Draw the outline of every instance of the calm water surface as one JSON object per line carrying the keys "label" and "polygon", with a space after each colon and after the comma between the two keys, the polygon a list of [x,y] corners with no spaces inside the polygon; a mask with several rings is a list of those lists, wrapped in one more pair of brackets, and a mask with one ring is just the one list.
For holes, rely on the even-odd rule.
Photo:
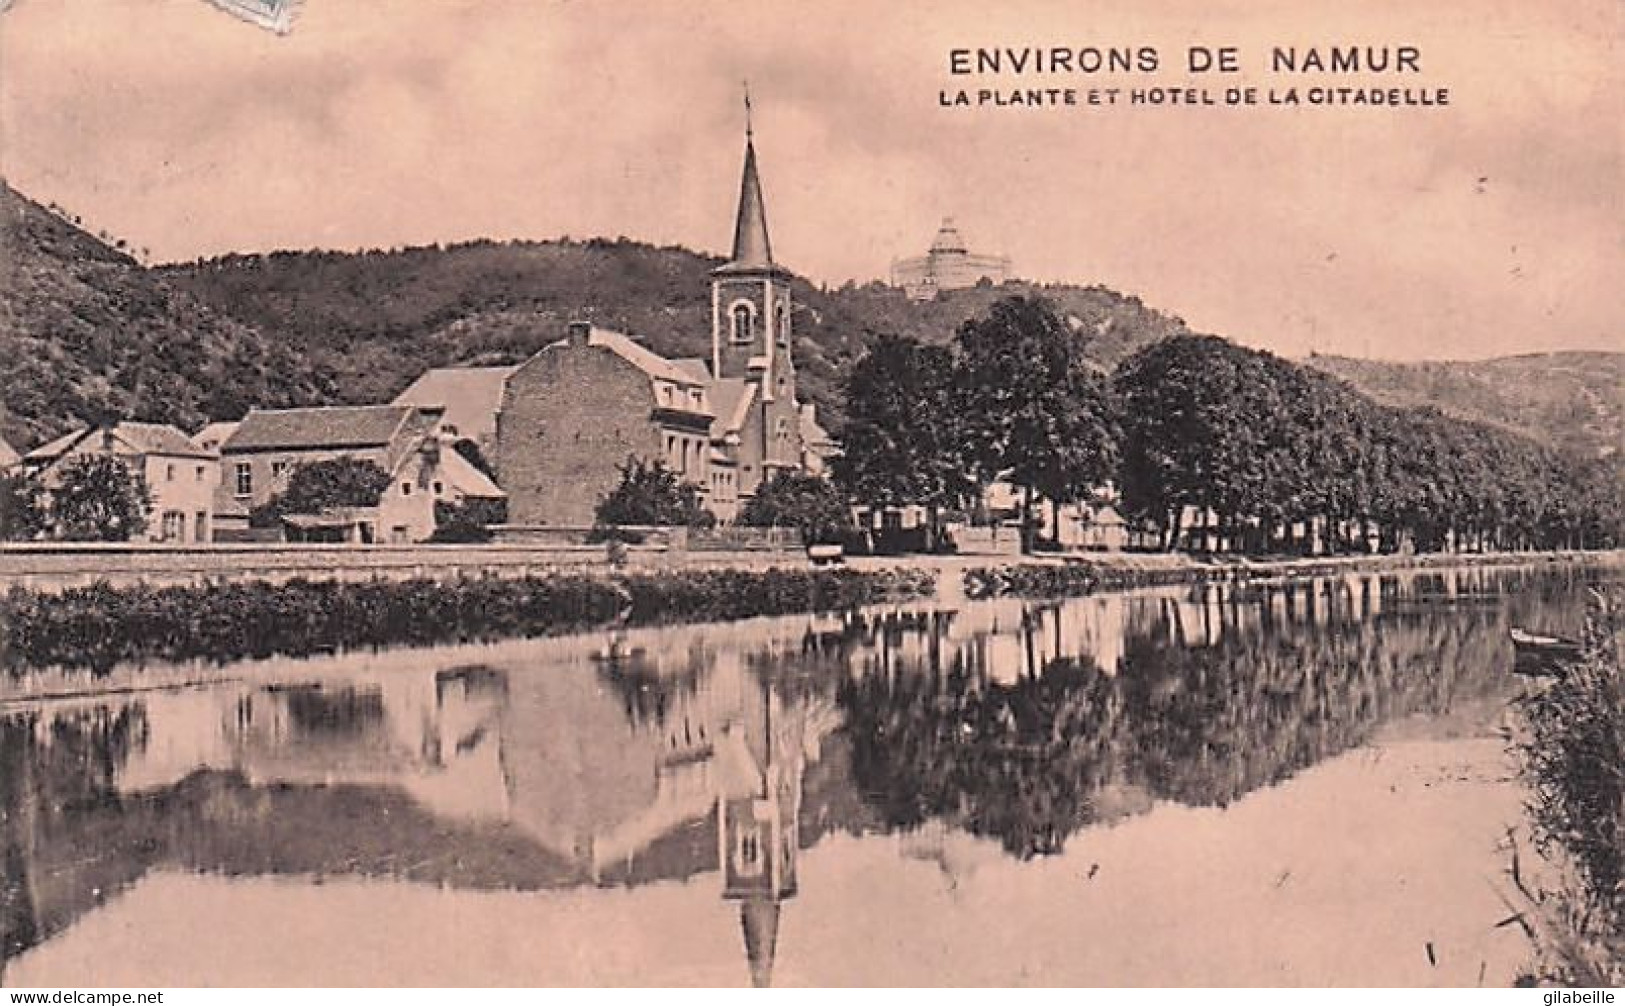
{"label": "calm water surface", "polygon": [[1494,891],[1505,856],[1495,843],[1521,812],[1499,728],[1512,692],[1510,624],[1577,634],[1589,572],[1484,570],[1133,592],[1058,602],[965,602],[228,668],[218,685],[0,707],[0,939],[7,985],[368,984],[1505,984],[1525,952]]}

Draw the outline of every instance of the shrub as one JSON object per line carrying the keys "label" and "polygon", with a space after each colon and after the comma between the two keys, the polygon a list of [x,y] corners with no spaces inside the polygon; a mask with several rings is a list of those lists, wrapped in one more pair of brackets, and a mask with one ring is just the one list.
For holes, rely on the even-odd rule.
{"label": "shrub", "polygon": [[1547,687],[1518,702],[1528,734],[1519,745],[1531,797],[1528,803],[1537,849],[1556,865],[1565,882],[1538,904],[1545,924],[1531,929],[1537,934],[1538,980],[1593,986],[1616,986],[1625,981],[1625,668],[1625,589],[1615,586],[1606,593],[1594,590],[1581,656]]}
{"label": "shrub", "polygon": [[280,585],[250,582],[198,587],[114,588],[104,583],[50,595],[15,589],[0,602],[0,665],[13,674],[48,666],[108,673],[115,665],[161,661],[203,660],[218,663],[276,655],[295,656],[349,649],[483,641],[564,633],[603,625],[727,619],[844,608],[929,594],[935,587],[933,575],[919,571],[787,570],[749,571],[720,570],[601,575],[555,574],[514,579],[466,578],[444,583],[428,580],[351,583],[296,580]]}

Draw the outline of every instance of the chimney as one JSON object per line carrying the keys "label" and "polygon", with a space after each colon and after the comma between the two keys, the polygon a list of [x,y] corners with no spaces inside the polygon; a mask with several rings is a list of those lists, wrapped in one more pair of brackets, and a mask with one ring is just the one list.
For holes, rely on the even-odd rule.
{"label": "chimney", "polygon": [[583,346],[587,344],[590,338],[592,327],[591,321],[572,321],[568,324],[567,333],[567,341],[570,346]]}

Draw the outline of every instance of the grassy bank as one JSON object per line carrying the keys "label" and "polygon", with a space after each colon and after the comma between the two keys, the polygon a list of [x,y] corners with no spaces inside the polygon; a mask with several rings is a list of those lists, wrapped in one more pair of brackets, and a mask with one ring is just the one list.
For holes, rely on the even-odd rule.
{"label": "grassy bank", "polygon": [[930,595],[936,586],[933,573],[897,569],[880,571],[831,570],[687,571],[595,576],[562,574],[518,579],[481,578],[452,581],[235,583],[208,587],[118,588],[101,585],[44,595],[15,589],[0,602],[0,667],[13,676],[48,667],[106,673],[120,664],[201,660],[215,662],[393,646],[417,646],[551,635],[609,625],[644,625],[678,621],[708,621],[837,609]]}
{"label": "grassy bank", "polygon": [[1528,805],[1536,846],[1558,879],[1549,889],[1529,891],[1515,869],[1514,878],[1531,904],[1524,921],[1538,952],[1530,977],[1533,981],[1590,986],[1625,985],[1625,668],[1625,587],[1593,592],[1581,658],[1561,677],[1518,702],[1525,732],[1518,744],[1530,797]]}
{"label": "grassy bank", "polygon": [[985,598],[1006,596],[1044,598],[1088,595],[1096,591],[1223,581],[1343,575],[1358,572],[1394,572],[1411,569],[1516,566],[1545,562],[1618,562],[1625,557],[1619,552],[1551,552],[1525,553],[1390,555],[1269,560],[1216,558],[1204,559],[1181,555],[1122,553],[1070,558],[1064,562],[1022,562],[992,566],[974,566],[963,570],[964,591],[969,598]]}

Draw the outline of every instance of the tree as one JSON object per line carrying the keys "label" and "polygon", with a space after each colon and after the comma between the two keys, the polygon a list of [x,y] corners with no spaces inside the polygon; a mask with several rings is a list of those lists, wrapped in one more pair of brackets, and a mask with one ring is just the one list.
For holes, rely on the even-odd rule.
{"label": "tree", "polygon": [[848,420],[842,434],[843,450],[833,464],[834,479],[851,497],[873,506],[924,505],[930,516],[934,542],[937,509],[956,505],[974,492],[973,475],[965,452],[964,414],[958,403],[957,370],[953,353],[947,347],[927,346],[910,337],[881,335],[855,363],[843,385]]}
{"label": "tree", "polygon": [[56,484],[50,491],[48,531],[52,537],[69,541],[127,541],[145,531],[151,506],[148,489],[143,478],[118,457],[102,454],[85,454],[66,462]]}
{"label": "tree", "polygon": [[250,514],[250,524],[257,527],[276,527],[284,514],[320,514],[337,507],[376,507],[393,480],[389,473],[370,460],[346,456],[298,464],[290,474],[287,488]]}
{"label": "tree", "polygon": [[43,503],[44,495],[37,479],[23,474],[0,474],[0,541],[24,541],[36,538],[46,529],[47,513]]}
{"label": "tree", "polygon": [[969,454],[984,475],[1003,473],[1024,491],[1023,547],[1030,548],[1031,500],[1036,491],[1057,507],[1077,501],[1110,478],[1117,464],[1116,427],[1111,392],[1104,378],[1083,355],[1084,341],[1041,298],[1009,297],[994,304],[986,318],[968,320],[958,331],[961,380],[960,414],[969,424]]}
{"label": "tree", "polygon": [[614,527],[632,525],[705,527],[714,523],[714,517],[701,504],[697,487],[680,481],[676,474],[657,461],[652,463],[631,455],[623,466],[619,466],[620,482],[598,502],[594,513],[597,525]]}
{"label": "tree", "polygon": [[798,528],[806,544],[835,539],[850,523],[851,517],[845,496],[836,485],[819,476],[796,472],[784,472],[762,483],[738,516],[738,523],[747,526],[776,526]]}

